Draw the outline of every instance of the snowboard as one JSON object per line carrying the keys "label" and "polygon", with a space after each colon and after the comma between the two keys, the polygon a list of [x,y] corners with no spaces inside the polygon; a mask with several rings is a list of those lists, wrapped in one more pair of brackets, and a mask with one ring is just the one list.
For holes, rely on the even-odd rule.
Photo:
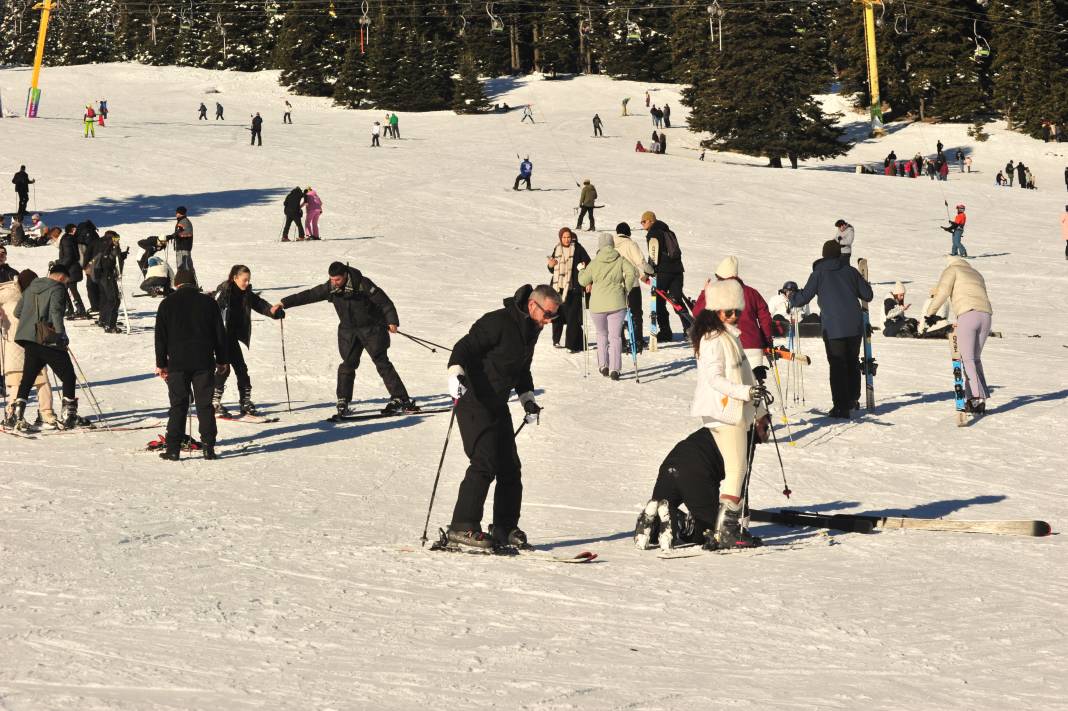
{"label": "snowboard", "polygon": [[[874,377],[877,366],[874,359],[872,350],[869,305],[867,301],[862,301],[863,333],[863,341],[864,355],[861,364],[865,379],[865,402],[867,411],[873,410],[875,405],[874,388]],[[868,264],[866,258],[858,258],[858,269],[863,279],[868,282]]]}

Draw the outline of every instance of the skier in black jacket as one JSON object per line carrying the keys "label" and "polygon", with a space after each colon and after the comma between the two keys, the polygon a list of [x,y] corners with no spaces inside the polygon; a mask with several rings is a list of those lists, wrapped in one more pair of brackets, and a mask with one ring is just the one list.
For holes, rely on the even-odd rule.
{"label": "skier in black jacket", "polygon": [[262,118],[258,112],[251,118],[251,141],[250,145],[257,145],[262,146]]}
{"label": "skier in black jacket", "polygon": [[380,413],[387,415],[418,412],[419,408],[410,398],[402,381],[388,357],[389,333],[396,333],[399,327],[399,319],[395,306],[386,293],[358,270],[340,262],[333,262],[329,267],[329,279],[326,283],[284,298],[270,310],[273,317],[279,310],[324,301],[332,303],[339,317],[338,346],[343,362],[338,366],[336,391],[338,416],[346,416],[352,398],[356,372],[365,349],[370,356],[390,395],[391,399]]}
{"label": "skier in black jacket", "polygon": [[[656,284],[657,289],[667,294],[675,304],[685,304],[683,296],[684,267],[682,262],[681,251],[678,247],[677,239],[666,224],[658,219],[652,211],[642,213],[641,222],[642,227],[647,230],[647,248],[655,268]],[[663,297],[657,294],[656,299],[657,322],[658,328],[657,343],[670,342],[673,338],[669,316],[670,312]],[[654,241],[656,241],[656,259],[652,259]],[[685,331],[686,325],[680,313],[678,317]]]}
{"label": "skier in black jacket", "polygon": [[117,327],[118,312],[120,307],[120,277],[128,251],[121,251],[119,243],[120,235],[111,229],[104,234],[94,268],[94,278],[98,286],[100,297],[100,313],[99,324],[106,333],[115,334],[123,332]]}
{"label": "skier in black jacket", "polygon": [[305,240],[305,235],[302,220],[302,206],[305,199],[304,190],[298,186],[293,189],[285,198],[283,206],[286,219],[281,242],[290,242],[289,235],[290,226],[295,223],[298,231],[298,240]]}
{"label": "skier in black jacket", "polygon": [[15,190],[18,200],[18,206],[15,218],[18,223],[21,223],[25,215],[27,206],[29,199],[29,185],[35,183],[35,180],[29,178],[24,165],[22,165],[17,173],[15,173],[11,182],[15,185]]}
{"label": "skier in black jacket", "polygon": [[[284,318],[285,313],[282,309],[272,312],[271,305],[250,288],[251,272],[247,266],[239,264],[232,267],[227,280],[216,289],[214,296],[220,310],[226,334],[226,342],[229,363],[236,376],[239,390],[241,415],[260,416],[251,399],[251,382],[241,348],[239,344],[243,342],[246,348],[250,348],[252,311],[278,319]],[[212,404],[216,417],[231,418],[232,414],[221,403],[229,373],[228,369],[226,373],[216,375]]]}
{"label": "skier in black jacket", "polygon": [[103,247],[103,241],[99,234],[95,225],[91,220],[85,220],[76,227],[76,238],[79,246],[80,264],[85,276],[87,295],[89,302],[89,311],[99,314],[100,290],[90,267],[92,261]]}
{"label": "skier in black jacket", "polygon": [[56,262],[63,265],[68,269],[69,277],[67,282],[68,296],[67,314],[69,319],[84,319],[89,318],[76,283],[83,280],[83,272],[81,267],[79,246],[76,235],[77,226],[73,224],[67,224],[59,243],[59,256]]}
{"label": "skier in black jacket", "polygon": [[[454,346],[449,362],[449,391],[455,401],[455,416],[470,464],[460,488],[447,536],[449,541],[462,547],[489,549],[499,545],[524,546],[527,536],[518,528],[522,498],[521,465],[516,448],[508,400],[514,388],[523,407],[525,422],[535,421],[541,409],[536,402],[530,368],[536,344],[543,327],[557,317],[561,303],[560,295],[550,286],[523,285],[512,297],[504,299],[503,308],[484,314]],[[483,509],[490,485],[496,479],[491,536],[481,531]]]}

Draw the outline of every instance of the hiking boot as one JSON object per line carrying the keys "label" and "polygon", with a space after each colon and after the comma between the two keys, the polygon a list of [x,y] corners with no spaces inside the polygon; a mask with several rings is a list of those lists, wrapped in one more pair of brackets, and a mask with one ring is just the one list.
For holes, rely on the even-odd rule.
{"label": "hiking boot", "polygon": [[283,242],[290,242],[291,240],[287,236],[283,236],[281,240]]}
{"label": "hiking boot", "polygon": [[79,426],[82,421],[77,415],[78,398],[68,398],[64,397],[63,400],[60,421],[60,425],[61,429],[73,429]]}
{"label": "hiking boot", "polygon": [[224,392],[224,388],[215,388],[213,393],[212,404],[213,410],[216,417],[228,419],[232,418],[232,413],[222,404],[222,397]]}
{"label": "hiking boot", "polygon": [[349,400],[343,399],[338,399],[336,403],[337,417],[346,417],[349,413],[348,406],[349,408]]}
{"label": "hiking boot", "polygon": [[646,504],[637,520],[634,533],[634,542],[638,550],[646,550],[657,544],[660,524],[657,512],[659,501],[653,499]]}
{"label": "hiking boot", "polygon": [[180,457],[179,451],[174,451],[167,449],[159,454],[160,459],[171,461],[179,461]]}
{"label": "hiking boot", "polygon": [[719,518],[715,531],[706,533],[706,541],[704,547],[711,550],[739,550],[762,546],[761,538],[752,535],[741,523],[742,510],[730,508],[726,503],[721,502]]}
{"label": "hiking boot", "polygon": [[419,407],[409,399],[392,398],[381,411],[381,414],[387,416],[416,413],[420,411]]}
{"label": "hiking boot", "polygon": [[215,451],[214,445],[209,445],[205,444],[203,447],[203,458],[206,460],[216,460],[217,458]]}
{"label": "hiking boot", "polygon": [[240,407],[243,415],[250,415],[258,418],[260,415],[251,399],[251,389],[246,389],[241,391]]}
{"label": "hiking boot", "polygon": [[663,499],[658,501],[656,511],[659,522],[659,531],[658,544],[661,550],[666,552],[673,548],[678,538],[676,527],[676,517],[677,513],[667,500]]}
{"label": "hiking boot", "polygon": [[13,402],[13,411],[11,416],[14,421],[14,429],[23,432],[33,431],[33,427],[26,421],[24,415],[27,402],[25,399],[19,398]]}
{"label": "hiking boot", "polygon": [[460,531],[454,530],[450,527],[446,532],[446,538],[449,544],[453,544],[462,548],[470,548],[488,551],[494,548],[495,544],[491,536],[489,536],[481,531]]}
{"label": "hiking boot", "polygon": [[518,528],[514,528],[505,535],[505,528],[499,527],[495,528],[493,524],[489,524],[489,534],[496,546],[503,546],[512,547],[520,549],[531,549],[525,532]]}

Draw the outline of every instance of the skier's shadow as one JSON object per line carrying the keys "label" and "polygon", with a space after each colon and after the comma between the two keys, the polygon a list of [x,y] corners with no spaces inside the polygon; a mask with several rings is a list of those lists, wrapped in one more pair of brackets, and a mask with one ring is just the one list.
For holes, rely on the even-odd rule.
{"label": "skier's shadow", "polygon": [[1021,395],[1017,396],[1002,406],[998,406],[991,409],[992,414],[1000,414],[1035,403],[1068,399],[1068,389],[1063,389],[1059,391],[1048,393],[1032,395]]}
{"label": "skier's shadow", "polygon": [[[696,367],[696,362],[691,358],[686,358],[663,364],[647,367],[642,367],[639,361],[639,375],[641,383],[651,383],[660,380],[680,375],[692,370]],[[621,379],[633,379],[633,372],[628,376],[621,376]]]}
{"label": "skier's shadow", "polygon": [[1007,499],[1007,495],[980,495],[967,499],[948,499],[917,505],[907,509],[894,508],[865,512],[859,515],[927,518],[943,518],[969,507],[979,505],[988,505],[998,503]]}

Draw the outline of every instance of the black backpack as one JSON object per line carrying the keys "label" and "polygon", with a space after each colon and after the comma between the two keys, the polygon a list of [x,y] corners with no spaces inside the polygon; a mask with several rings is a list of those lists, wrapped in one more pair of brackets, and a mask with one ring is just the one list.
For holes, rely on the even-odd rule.
{"label": "black backpack", "polygon": [[675,260],[681,259],[681,250],[675,233],[669,229],[665,229],[663,233],[660,237],[660,248],[663,254],[670,259]]}

